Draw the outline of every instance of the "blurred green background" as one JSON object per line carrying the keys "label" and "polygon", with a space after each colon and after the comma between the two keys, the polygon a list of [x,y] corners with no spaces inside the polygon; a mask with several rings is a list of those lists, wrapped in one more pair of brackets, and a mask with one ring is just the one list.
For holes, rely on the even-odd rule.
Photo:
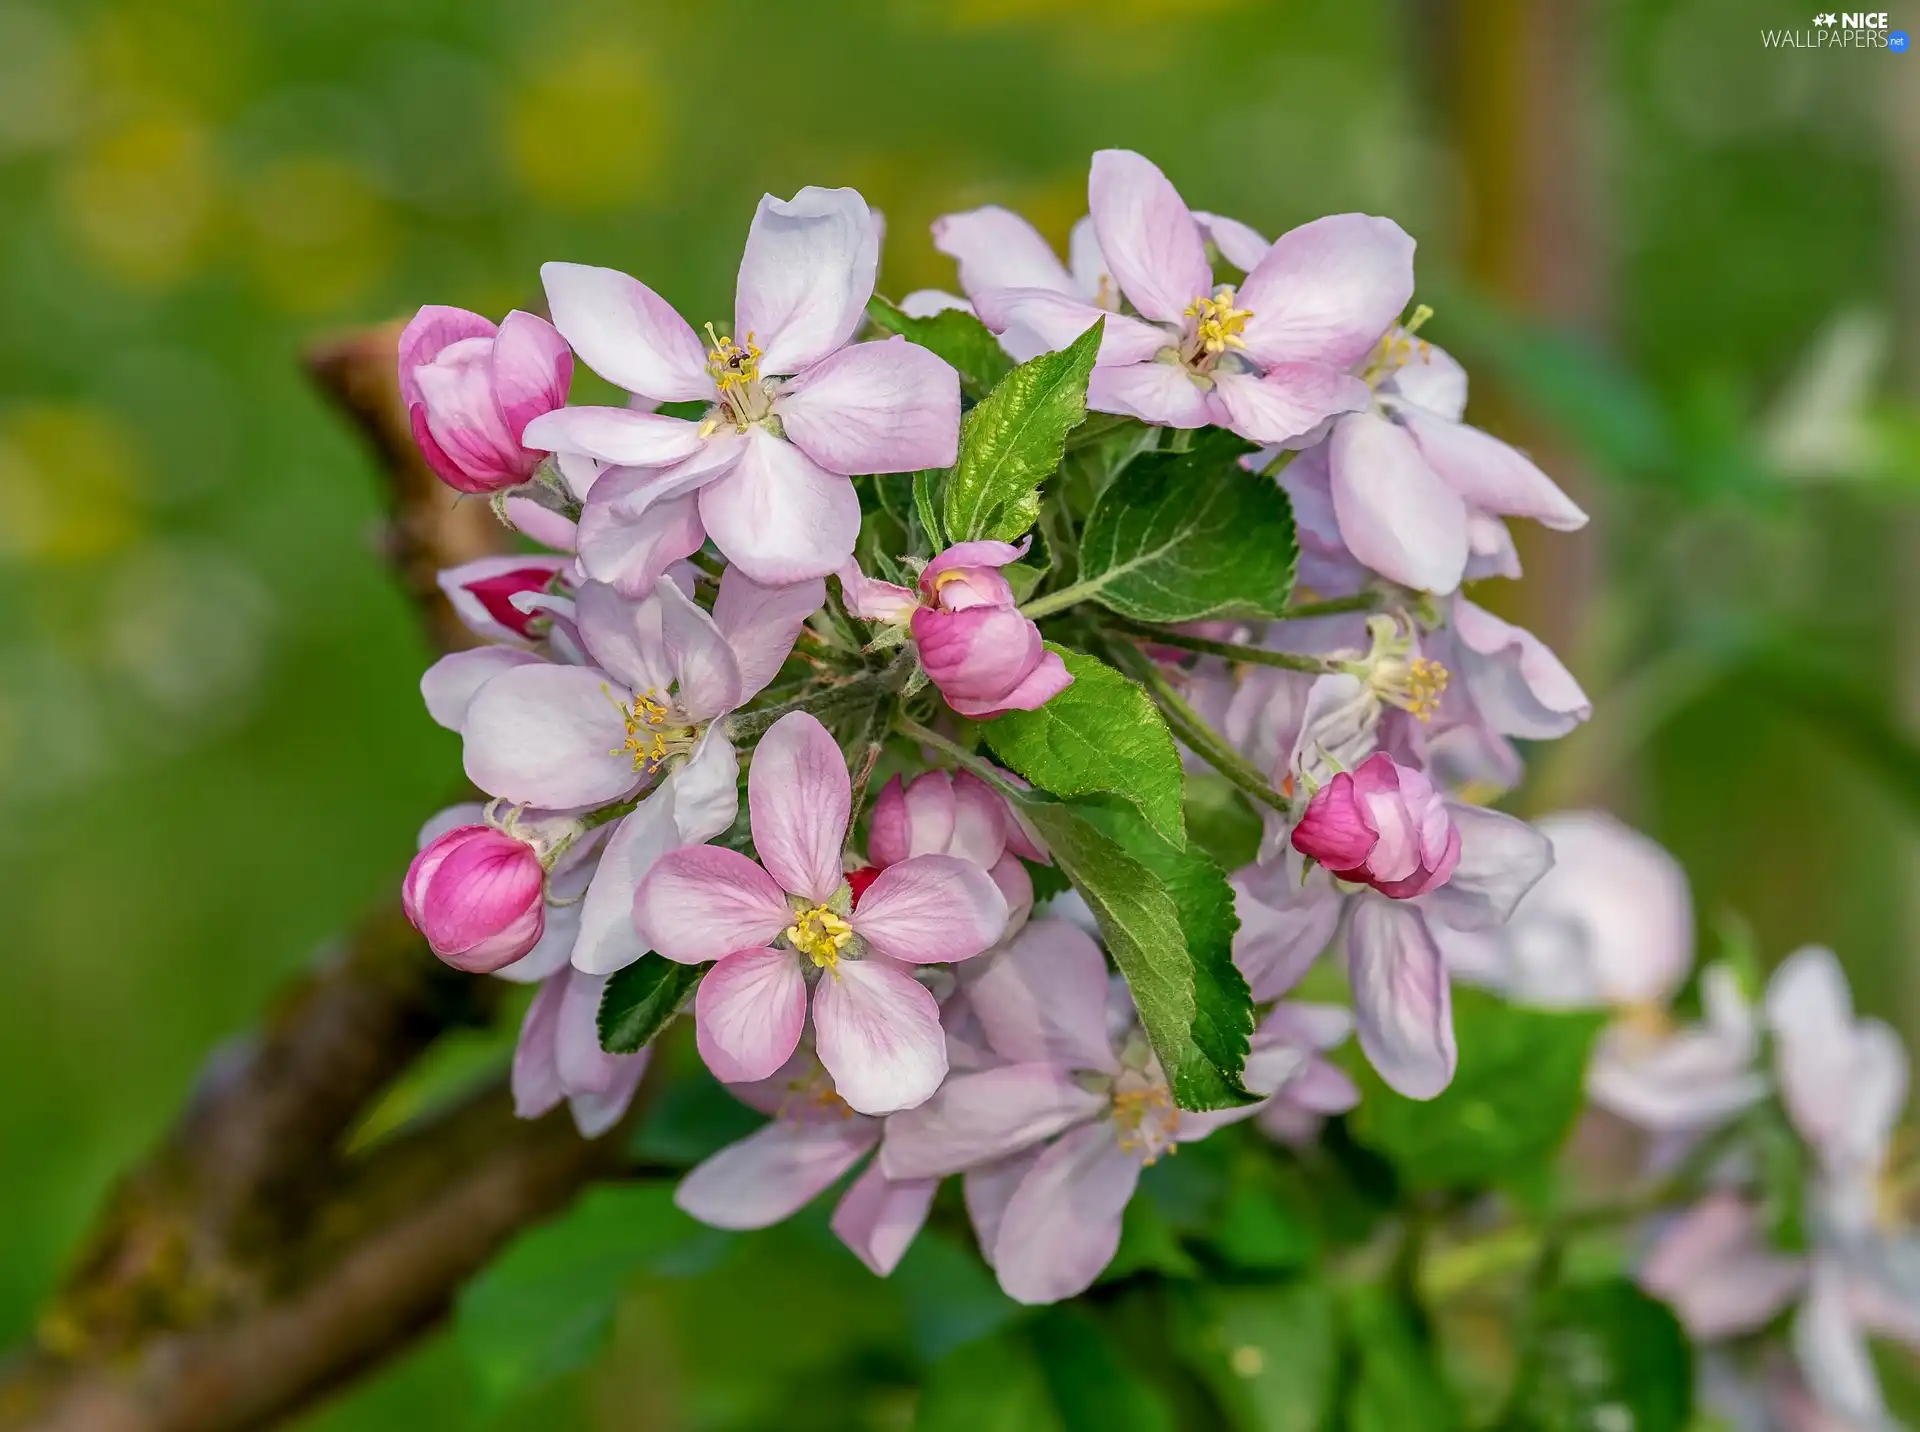
{"label": "blurred green background", "polygon": [[[0,802],[9,991],[0,1011],[0,1341],[17,1341],[112,1175],[160,1131],[212,1046],[243,1031],[284,976],[398,878],[417,827],[457,776],[457,746],[420,711],[414,683],[428,653],[372,548],[380,491],[368,454],[303,381],[297,358],[314,337],[439,301],[498,313],[538,303],[537,264],[555,257],[627,268],[695,315],[724,314],[747,220],[761,191],[855,184],[889,219],[882,291],[953,283],[924,235],[937,214],[993,200],[1022,208],[1059,240],[1082,209],[1089,151],[1119,144],[1155,157],[1193,202],[1276,231],[1324,212],[1391,213],[1418,237],[1432,336],[1474,365],[1478,419],[1532,446],[1597,515],[1586,534],[1524,534],[1528,582],[1487,599],[1555,642],[1597,699],[1594,726],[1541,760],[1523,805],[1608,804],[1654,831],[1690,865],[1706,924],[1737,911],[1770,959],[1812,938],[1838,946],[1872,1008],[1916,1029],[1918,762],[1902,736],[1920,702],[1919,422],[1920,57],[1765,49],[1760,29],[1808,24],[1803,0],[1448,0],[808,0],[795,4],[457,0],[0,0]],[[443,1338],[318,1416],[329,1432],[461,1424],[469,1375]],[[795,1233],[798,1265],[844,1283],[853,1261]],[[823,1329],[812,1326],[774,1362],[802,1388]],[[587,1425],[624,1426],[615,1390],[576,1397]],[[698,1426],[759,1426],[718,1403]]]}

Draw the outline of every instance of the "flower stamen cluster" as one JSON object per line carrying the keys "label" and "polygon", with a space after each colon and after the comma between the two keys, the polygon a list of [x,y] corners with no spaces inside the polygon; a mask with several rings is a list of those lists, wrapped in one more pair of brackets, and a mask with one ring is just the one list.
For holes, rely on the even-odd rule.
{"label": "flower stamen cluster", "polygon": [[816,968],[833,968],[837,966],[841,952],[855,936],[851,925],[826,904],[815,904],[799,910],[794,922],[783,931],[784,937],[793,948],[810,959]]}

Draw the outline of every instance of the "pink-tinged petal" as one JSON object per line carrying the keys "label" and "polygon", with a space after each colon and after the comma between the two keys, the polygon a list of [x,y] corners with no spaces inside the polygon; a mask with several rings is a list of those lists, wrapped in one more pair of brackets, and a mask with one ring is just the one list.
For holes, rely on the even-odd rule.
{"label": "pink-tinged petal", "polygon": [[996,703],[1026,678],[1046,653],[1038,626],[1011,607],[977,607],[954,613],[922,607],[913,614],[910,627],[924,669],[950,703],[955,697],[978,703]]}
{"label": "pink-tinged petal", "polygon": [[512,667],[481,686],[469,704],[463,726],[465,771],[484,792],[515,802],[556,809],[595,805],[620,798],[638,785],[641,778],[623,747],[626,733],[620,706],[629,696],[598,671],[588,668],[535,663]]}
{"label": "pink-tinged petal", "polygon": [[631,1066],[637,1056],[611,1054],[601,1048],[598,1033],[598,1012],[608,978],[571,970],[562,974],[563,988],[559,1018],[555,1030],[555,1060],[562,1082],[570,1097],[613,1090],[623,1082],[621,1077]]}
{"label": "pink-tinged petal", "polygon": [[944,216],[932,223],[933,247],[957,261],[960,287],[970,296],[992,289],[1035,288],[1079,296],[1079,287],[1044,238],[1026,219],[1003,207],[989,206]]}
{"label": "pink-tinged petal", "polygon": [[941,585],[939,580],[944,574],[977,567],[1000,568],[1020,560],[1031,547],[1032,539],[1029,535],[1017,544],[991,540],[979,540],[957,543],[937,554],[922,571],[920,582],[923,591],[931,596]]}
{"label": "pink-tinged petal", "polygon": [[1113,1121],[1103,1120],[1068,1131],[1039,1157],[1010,1197],[1000,1219],[992,1260],[1003,1291],[1024,1304],[1044,1304],[1075,1296],[1090,1286],[1118,1250],[1123,1212],[1137,1185],[1141,1160],[1120,1147]]}
{"label": "pink-tinged petal", "polygon": [[1447,353],[1434,345],[1421,341],[1414,344],[1409,359],[1383,382],[1382,389],[1401,400],[1395,407],[1411,404],[1438,418],[1453,422],[1461,420],[1467,402],[1468,381],[1465,369]]}
{"label": "pink-tinged petal", "polygon": [[1236,910],[1241,921],[1233,942],[1233,958],[1249,982],[1256,1003],[1279,997],[1294,987],[1332,941],[1344,902],[1324,872],[1314,872],[1305,883],[1287,877],[1289,862],[1282,862],[1267,879],[1254,867],[1235,878]]}
{"label": "pink-tinged petal", "polygon": [[1101,251],[1091,216],[1083,216],[1074,223],[1069,235],[1069,267],[1073,280],[1073,292],[1104,310],[1117,313],[1120,305],[1120,296],[1104,255]]}
{"label": "pink-tinged petal", "polygon": [[1405,430],[1372,413],[1355,413],[1337,420],[1331,440],[1331,494],[1344,544],[1360,562],[1393,581],[1420,590],[1443,594],[1457,588],[1467,561],[1467,510],[1460,496],[1434,474]]}
{"label": "pink-tinged petal", "polygon": [[1237,220],[1203,212],[1197,212],[1193,215],[1203,232],[1226,262],[1246,273],[1251,273],[1265,257],[1272,244],[1258,231]]}
{"label": "pink-tinged petal", "polygon": [[1587,524],[1587,515],[1534,463],[1515,448],[1475,427],[1434,417],[1415,407],[1398,412],[1431,469],[1472,507],[1493,514],[1530,518],[1556,530],[1575,530]]}
{"label": "pink-tinged petal", "polygon": [[1464,579],[1470,582],[1496,577],[1516,579],[1522,577],[1522,566],[1510,533],[1505,523],[1498,518],[1486,514],[1469,512],[1469,560]]}
{"label": "pink-tinged petal", "polygon": [[1414,240],[1390,219],[1356,214],[1323,217],[1282,234],[1240,287],[1235,305],[1253,311],[1243,333],[1248,352],[1265,365],[1303,359],[1345,370],[1365,358],[1412,298]]}
{"label": "pink-tinged petal", "polygon": [[952,776],[954,815],[952,834],[945,848],[946,853],[988,869],[996,865],[1005,850],[1008,819],[1004,800],[980,779],[969,772],[961,771]]}
{"label": "pink-tinged petal", "polygon": [[998,334],[1007,353],[1018,361],[1027,361],[1046,352],[1062,350],[1104,318],[1104,328],[1096,363],[1102,366],[1144,363],[1176,341],[1170,332],[1135,318],[1115,314],[1048,289],[1020,288],[987,291],[975,296],[976,311],[984,324]]}
{"label": "pink-tinged petal", "polygon": [[1371,392],[1363,381],[1334,367],[1303,361],[1278,364],[1259,377],[1243,373],[1216,373],[1212,396],[1225,426],[1251,440],[1266,443],[1285,443],[1308,433],[1333,416],[1365,410],[1371,402]]}
{"label": "pink-tinged petal", "polygon": [[583,501],[590,493],[604,470],[604,465],[583,454],[563,452],[553,454],[554,464],[565,484],[566,488],[574,497]]}
{"label": "pink-tinged petal", "polygon": [[853,188],[825,189],[811,186],[802,189],[788,202],[764,195],[752,222],[737,280],[735,339],[744,344],[750,332],[763,351],[760,370],[769,374],[795,374],[817,363],[852,339],[873,290],[878,258],[878,237],[866,202]]}
{"label": "pink-tinged petal", "polygon": [[877,866],[888,867],[916,855],[946,852],[953,834],[955,819],[955,800],[951,776],[938,771],[924,773],[906,786],[898,775],[892,777],[877,798],[870,822],[869,859]]}
{"label": "pink-tinged petal", "polygon": [[1008,917],[1004,897],[983,867],[948,855],[931,854],[914,857],[888,867],[868,888],[850,919],[854,930],[881,954],[908,963],[956,962],[970,958],[999,940]]}
{"label": "pink-tinged petal", "polygon": [[1765,1250],[1756,1209],[1731,1194],[1712,1194],[1683,1214],[1662,1232],[1636,1273],[1641,1288],[1669,1303],[1694,1339],[1715,1341],[1756,1330],[1771,1320],[1806,1282],[1805,1260],[1782,1258]]}
{"label": "pink-tinged petal", "polygon": [[527,426],[523,439],[528,447],[544,451],[569,451],[589,456],[600,462],[623,466],[656,468],[678,463],[700,451],[704,443],[697,423],[679,418],[615,407],[580,406],[553,410],[534,418]]}
{"label": "pink-tinged petal", "polygon": [[836,1209],[830,1224],[835,1234],[877,1277],[889,1276],[926,1222],[938,1185],[935,1179],[897,1181],[888,1178],[872,1165],[854,1183]]}
{"label": "pink-tinged petal", "polygon": [[491,973],[519,959],[536,945],[544,929],[544,871],[531,845],[486,825],[466,825],[445,832],[420,851],[411,863],[402,886],[404,912],[444,963],[470,973]]}
{"label": "pink-tinged petal", "polygon": [[443,448],[432,432],[427,407],[423,404],[416,404],[408,410],[410,430],[424,460],[439,478],[457,491],[473,494],[492,492],[504,483],[508,486],[517,485],[518,477],[514,474],[488,475],[478,478],[470,476],[457,460]]}
{"label": "pink-tinged petal", "polygon": [[940,290],[923,289],[910,292],[901,298],[898,305],[900,311],[910,317],[925,318],[950,310],[972,313],[974,308],[966,299]]}
{"label": "pink-tinged petal", "polygon": [[1108,1097],[1085,1088],[1069,1069],[1050,1063],[1015,1063],[972,1072],[950,1074],[930,1100],[889,1117],[878,1163],[893,1178],[933,1178],[996,1162],[1105,1113]]}
{"label": "pink-tinged petal", "polygon": [[1591,715],[1591,704],[1577,681],[1550,649],[1528,631],[1508,623],[1456,593],[1453,608],[1453,630],[1462,647],[1479,659],[1463,662],[1462,678],[1482,717],[1499,733],[1530,740],[1554,739],[1565,735]]}
{"label": "pink-tinged petal", "polygon": [[817,902],[828,901],[843,881],[841,856],[850,817],[851,788],[843,754],[824,726],[810,714],[794,711],[770,726],[755,751],[748,782],[750,818],[755,847],[767,869],[783,889]]}
{"label": "pink-tinged petal", "polygon": [[751,946],[767,944],[790,923],[793,915],[780,888],[759,865],[738,852],[718,846],[690,846],[660,855],[636,892],[632,914],[641,937],[652,950],[681,963],[702,963]]}
{"label": "pink-tinged petal", "polygon": [[1446,809],[1461,838],[1458,862],[1446,884],[1424,895],[1423,902],[1438,922],[1462,930],[1496,929],[1508,922],[1521,899],[1553,865],[1553,848],[1545,836],[1526,822],[1503,813],[1451,801]]}
{"label": "pink-tinged petal", "polygon": [[659,605],[663,646],[677,686],[676,704],[693,721],[706,721],[735,708],[744,700],[744,682],[733,650],[712,616],[669,579],[656,584],[654,596]]}
{"label": "pink-tinged petal", "polygon": [[868,858],[873,867],[884,867],[905,859],[912,853],[912,821],[902,778],[897,774],[889,779],[876,799],[869,823]]}
{"label": "pink-tinged petal", "polygon": [[588,499],[577,532],[581,567],[594,579],[608,583],[626,597],[645,597],[671,565],[699,550],[707,535],[700,519],[698,492],[689,491],[674,495],[622,501],[612,495],[626,487],[628,478],[644,478],[642,469],[614,469],[615,474],[595,490],[608,492],[607,500]]}
{"label": "pink-tinged petal", "polygon": [[441,449],[471,478],[492,487],[524,479],[531,468],[518,443],[508,431],[492,387],[489,339],[472,339],[447,349],[439,362],[416,369],[415,378],[423,398],[429,430]]}
{"label": "pink-tinged petal", "polygon": [[596,1139],[613,1129],[624,1118],[651,1058],[651,1049],[629,1056],[618,1056],[618,1071],[604,1088],[569,1094],[569,1106],[577,1130],[585,1139]]}
{"label": "pink-tinged petal", "polygon": [[567,976],[563,974],[543,982],[524,1016],[512,1064],[511,1085],[517,1118],[537,1119],[556,1107],[565,1097],[555,1057],[555,1037]]}
{"label": "pink-tinged petal", "polygon": [[1349,1111],[1360,1102],[1361,1094],[1359,1088],[1344,1070],[1322,1059],[1311,1059],[1306,1068],[1283,1088],[1282,1097],[1291,1104],[1315,1114],[1334,1115]]}
{"label": "pink-tinged petal", "polygon": [[436,582],[464,625],[486,640],[524,643],[529,637],[527,615],[511,604],[511,597],[521,591],[543,591],[551,582],[555,574],[572,565],[571,558],[525,554],[508,554],[474,560],[436,573]]}
{"label": "pink-tinged petal", "polygon": [[865,576],[856,563],[850,560],[837,571],[843,598],[850,612],[861,620],[897,624],[906,623],[919,605],[919,599],[912,589]]}
{"label": "pink-tinged petal", "polygon": [[1043,651],[1034,668],[1013,688],[998,698],[978,700],[948,695],[948,705],[959,714],[974,719],[987,719],[1014,710],[1037,710],[1073,683],[1073,677],[1058,654]]}
{"label": "pink-tinged petal", "polygon": [[958,374],[949,364],[924,348],[897,336],[885,340],[848,345],[796,376],[782,391],[774,404],[788,438],[826,471],[849,474],[895,473],[952,466],[957,452],[960,405]]}
{"label": "pink-tinged petal", "polygon": [[737,753],[719,725],[713,725],[700,735],[685,763],[668,776],[674,790],[674,818],[682,843],[697,844],[715,839],[732,826],[737,817],[739,801]]}
{"label": "pink-tinged petal", "polygon": [[1146,318],[1178,324],[1195,299],[1212,291],[1212,277],[1199,227],[1178,192],[1157,166],[1135,152],[1105,149],[1094,154],[1089,179],[1089,211],[1102,253],[1122,292]]}
{"label": "pink-tinged petal", "polygon": [[1067,1068],[1112,1073],[1118,1068],[1106,1022],[1108,971],[1098,944],[1077,926],[1063,919],[1041,919],[1028,924],[1007,947],[970,972],[966,984],[969,1001],[993,1050],[1003,1058],[1020,1063],[1053,1063]]}
{"label": "pink-tinged petal", "polygon": [[495,397],[510,435],[518,442],[528,423],[540,414],[565,406],[573,368],[573,355],[558,332],[547,320],[516,309],[503,319],[492,349],[492,378]]}
{"label": "pink-tinged petal", "polygon": [[713,399],[716,387],[706,365],[706,348],[685,320],[645,284],[613,269],[550,261],[540,270],[555,326],[584,363],[619,388],[663,402]]}
{"label": "pink-tinged petal", "polygon": [[610,585],[595,580],[580,584],[576,601],[576,626],[583,646],[592,663],[633,691],[665,693],[674,678],[662,635],[661,603],[650,592],[638,600],[623,595]]}
{"label": "pink-tinged petal", "polygon": [[1000,891],[1008,910],[1004,940],[1024,928],[1031,914],[1034,903],[1034,891],[1031,877],[1019,859],[1009,852],[1004,854],[988,868],[988,874]]}
{"label": "pink-tinged petal", "polygon": [[1775,1038],[1775,1064],[1781,1095],[1796,1128],[1833,1172],[1876,1168],[1885,1158],[1887,1140],[1906,1098],[1907,1060],[1897,1040],[1877,1021],[1856,1020],[1844,970],[1830,950],[1808,946],[1786,957],[1770,980],[1766,996],[1767,1017]]}
{"label": "pink-tinged petal", "polygon": [[825,583],[819,578],[781,585],[765,585],[755,582],[742,571],[730,566],[721,576],[712,611],[713,621],[731,648],[740,674],[739,704],[751,699],[773,680],[786,660],[805,621],[825,603]]}
{"label": "pink-tinged petal", "polygon": [[1294,849],[1337,872],[1358,871],[1366,864],[1380,839],[1380,832],[1370,823],[1367,806],[1360,800],[1353,775],[1341,771],[1312,798],[1290,838]]}
{"label": "pink-tinged petal", "polygon": [[1090,409],[1134,417],[1151,424],[1188,429],[1207,426],[1216,420],[1208,393],[1195,383],[1189,369],[1178,363],[1150,360],[1097,367],[1090,376],[1087,401]]}
{"label": "pink-tinged petal", "polygon": [[1417,908],[1365,895],[1355,902],[1347,936],[1349,973],[1360,1045],[1388,1086],[1413,1099],[1432,1099],[1450,1084],[1458,1060],[1451,1017],[1449,984],[1442,956]]}
{"label": "pink-tinged petal", "polygon": [[841,567],[851,556],[861,523],[860,502],[849,478],[823,470],[798,447],[757,426],[745,437],[737,466],[700,491],[700,515],[708,533],[725,556],[755,581],[775,585],[823,577]]}
{"label": "pink-tinged petal", "polygon": [[831,1075],[837,1092],[856,1111],[872,1115],[890,1114],[924,1103],[939,1087],[948,1070],[947,1051],[937,1003],[932,994],[898,966],[882,958],[842,959],[821,978],[814,995],[815,1042],[819,1058]]}
{"label": "pink-tinged petal", "polygon": [[968,1171],[963,1180],[964,1199],[982,1259],[989,1267],[993,1266],[995,1244],[1007,1204],[1043,1151],[1038,1147],[993,1165]]}
{"label": "pink-tinged petal", "polygon": [[877,1126],[864,1119],[846,1119],[824,1124],[777,1119],[751,1135],[720,1150],[690,1171],[677,1187],[673,1201],[685,1212],[709,1226],[738,1230],[765,1228],[789,1218],[841,1177],[872,1147],[879,1133]]}
{"label": "pink-tinged petal", "polygon": [[801,957],[791,950],[766,948],[740,949],[724,956],[703,976],[695,996],[696,1042],[703,1061],[721,1082],[746,1083],[768,1078],[793,1055],[806,1021],[807,995]]}
{"label": "pink-tinged petal", "polygon": [[634,899],[640,883],[660,857],[681,844],[675,820],[672,784],[669,780],[648,796],[637,809],[622,819],[607,840],[598,868],[579,906],[579,927],[571,953],[572,965],[587,974],[608,975],[640,959],[649,948],[634,926]]}
{"label": "pink-tinged petal", "polygon": [[452,653],[439,659],[422,675],[420,687],[430,718],[447,729],[461,731],[471,703],[480,688],[505,671],[531,664],[544,664],[541,658],[517,648],[490,646]]}
{"label": "pink-tinged petal", "polygon": [[403,330],[397,344],[398,381],[403,405],[410,410],[424,401],[414,370],[421,366],[431,364],[444,349],[464,340],[494,337],[496,326],[483,316],[461,308],[439,305],[422,306]]}
{"label": "pink-tinged petal", "polygon": [[1890,1418],[1870,1349],[1848,1303],[1846,1269],[1837,1259],[1816,1259],[1808,1290],[1795,1317],[1791,1335],[1795,1357],[1810,1392],[1833,1423],[1844,1429],[1890,1429],[1899,1425]]}

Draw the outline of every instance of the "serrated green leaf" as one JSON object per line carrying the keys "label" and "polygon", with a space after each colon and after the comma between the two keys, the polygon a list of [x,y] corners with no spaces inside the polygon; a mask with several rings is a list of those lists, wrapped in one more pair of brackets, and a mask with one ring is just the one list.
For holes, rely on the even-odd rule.
{"label": "serrated green leaf", "polygon": [[658,1034],[698,984],[708,966],[684,965],[650,952],[612,976],[604,990],[597,1018],[601,1048],[614,1054],[632,1054],[643,1048]]}
{"label": "serrated green leaf", "polygon": [[951,542],[988,538],[1014,541],[1034,524],[1040,509],[1038,486],[1061,466],[1067,435],[1084,419],[1086,386],[1104,329],[1104,317],[1065,349],[1042,355],[1014,369],[963,419],[958,459],[947,484],[945,524]]}
{"label": "serrated green leaf", "polygon": [[1179,756],[1163,716],[1143,688],[1092,656],[1050,643],[1074,678],[1073,683],[1036,711],[1011,711],[981,724],[982,737],[1001,762],[1038,788],[1064,798],[1113,793],[1134,804],[1160,834],[1177,845],[1185,845],[1182,805],[1183,775]]}
{"label": "serrated green leaf", "polygon": [[1692,1354],[1688,1339],[1672,1312],[1623,1278],[1556,1289],[1535,1311],[1530,1350],[1508,1424],[1518,1432],[1574,1432],[1602,1425],[1634,1428],[1636,1432],[1681,1432],[1690,1425],[1693,1396]]}
{"label": "serrated green leaf", "polygon": [[1338,1379],[1337,1326],[1333,1299],[1323,1284],[1303,1280],[1272,1287],[1199,1287],[1184,1291],[1175,1306],[1174,1330],[1181,1358],[1214,1393],[1233,1432],[1314,1432],[1324,1425]]}
{"label": "serrated green leaf", "polygon": [[[1144,1029],[1168,1075],[1175,1098],[1184,1109],[1201,1110],[1236,1107],[1250,1100],[1240,1078],[1253,1019],[1246,984],[1231,964],[1230,949],[1234,920],[1230,888],[1204,855],[1176,850],[1124,807],[1115,805],[1096,812],[1034,795],[1022,798],[1021,811],[1048,844],[1056,863],[1082,895],[1095,916],[1110,954],[1128,981]],[[1125,842],[1101,828],[1125,830]],[[1192,925],[1194,946],[1190,948],[1186,924]]]}
{"label": "serrated green leaf", "polygon": [[1584,1104],[1584,1079],[1590,1048],[1606,1016],[1593,1012],[1561,1013],[1516,1007],[1478,990],[1456,989],[1453,1009],[1460,1063],[1453,1081],[1437,1098],[1420,1102],[1395,1093],[1360,1059],[1353,1065],[1364,1095],[1348,1124],[1357,1140],[1390,1160],[1403,1183],[1421,1189],[1464,1187],[1516,1180],[1554,1157]]}
{"label": "serrated green leaf", "polygon": [[1215,429],[1201,432],[1185,452],[1154,452],[1135,459],[1122,480],[1106,489],[1081,533],[1080,580],[1093,600],[1128,617],[1155,622],[1183,622],[1221,614],[1252,617],[1282,615],[1291,595],[1297,551],[1292,508],[1278,484],[1239,465],[1252,446],[1228,431]]}
{"label": "serrated green leaf", "polygon": [[985,397],[1013,366],[996,336],[970,312],[954,308],[924,317],[909,316],[885,299],[875,296],[869,302],[867,312],[873,323],[890,333],[898,334],[936,354],[955,368],[967,395],[977,401]]}
{"label": "serrated green leaf", "polygon": [[919,470],[912,475],[912,497],[920,526],[927,538],[930,552],[938,552],[947,545],[939,512],[938,496],[945,473],[934,470]]}

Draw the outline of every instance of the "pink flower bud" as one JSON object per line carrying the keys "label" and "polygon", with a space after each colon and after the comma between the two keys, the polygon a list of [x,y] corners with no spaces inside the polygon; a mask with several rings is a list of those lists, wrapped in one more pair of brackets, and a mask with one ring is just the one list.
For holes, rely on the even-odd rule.
{"label": "pink flower bud", "polygon": [[414,436],[426,461],[445,482],[461,492],[488,493],[526,483],[543,455],[522,446],[521,436],[532,418],[565,405],[572,372],[573,356],[555,329],[543,319],[516,310],[497,328],[483,316],[455,308],[431,306],[422,308],[402,333],[399,344],[399,384]]}
{"label": "pink flower bud", "polygon": [[1035,710],[1073,681],[1059,656],[1045,649],[1038,627],[1010,605],[978,605],[958,612],[922,608],[914,613],[910,627],[924,668],[952,709],[968,717],[986,718],[1012,710]]}
{"label": "pink flower bud", "polygon": [[924,602],[939,610],[955,612],[983,606],[1014,606],[1013,592],[999,569],[1023,556],[1030,544],[1031,539],[1018,545],[995,541],[975,541],[956,544],[936,556],[922,572],[919,583]]}
{"label": "pink flower bud", "polygon": [[1424,773],[1398,764],[1384,753],[1375,753],[1351,773],[1341,772],[1315,794],[1291,837],[1294,849],[1326,866],[1342,880],[1369,886],[1392,899],[1410,899],[1447,883],[1460,859],[1460,835],[1442,797]]}
{"label": "pink flower bud", "polygon": [[502,968],[530,951],[543,934],[545,920],[544,869],[532,846],[488,825],[465,825],[444,833],[418,852],[403,883],[403,906],[408,919],[423,933],[436,956],[454,968],[473,973],[489,973]]}
{"label": "pink flower bud", "polygon": [[535,636],[534,623],[551,615],[539,609],[524,611],[514,605],[513,598],[520,593],[545,591],[554,580],[554,567],[549,564],[531,565],[476,578],[463,584],[463,589],[477,601],[486,614],[501,626],[523,638]]}

